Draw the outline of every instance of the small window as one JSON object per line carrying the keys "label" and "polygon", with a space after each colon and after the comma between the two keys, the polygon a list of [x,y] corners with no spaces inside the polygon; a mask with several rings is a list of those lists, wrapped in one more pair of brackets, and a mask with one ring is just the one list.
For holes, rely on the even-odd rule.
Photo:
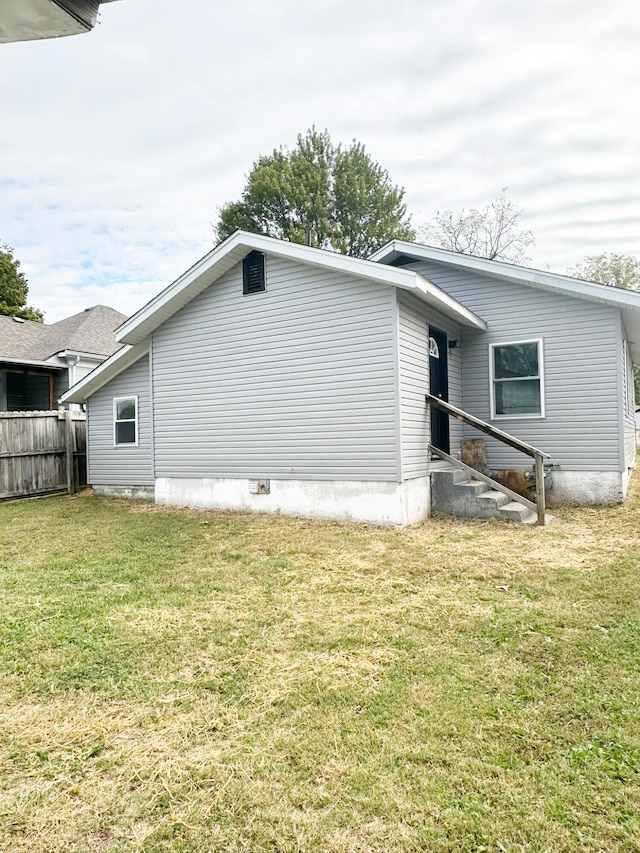
{"label": "small window", "polygon": [[438,343],[434,337],[430,336],[429,339],[429,353],[430,357],[438,359],[440,358]]}
{"label": "small window", "polygon": [[257,251],[253,251],[243,259],[243,295],[266,291],[265,264],[265,257],[263,253]]}
{"label": "small window", "polygon": [[114,398],[114,441],[115,445],[138,445],[138,400],[136,396],[130,397]]}
{"label": "small window", "polygon": [[492,395],[492,417],[509,417],[544,416],[542,340],[490,345],[490,360]]}

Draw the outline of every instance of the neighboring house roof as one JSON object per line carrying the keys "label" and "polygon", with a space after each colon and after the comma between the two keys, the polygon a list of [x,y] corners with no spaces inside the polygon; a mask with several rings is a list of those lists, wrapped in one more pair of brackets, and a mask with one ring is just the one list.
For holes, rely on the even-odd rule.
{"label": "neighboring house roof", "polygon": [[0,359],[5,357],[14,360],[24,359],[35,360],[40,360],[40,356],[36,359],[34,353],[47,333],[47,328],[44,324],[8,316],[0,315]]}
{"label": "neighboring house roof", "polygon": [[146,340],[135,346],[126,345],[122,347],[108,359],[100,364],[83,379],[78,382],[61,397],[61,402],[83,403],[94,393],[115,377],[148,353],[148,343]]}
{"label": "neighboring house roof", "polygon": [[209,287],[253,250],[371,282],[381,283],[408,291],[424,302],[464,325],[483,330],[486,325],[483,320],[455,299],[417,273],[298,244],[241,231],[237,231],[216,247],[125,322],[117,331],[116,339],[128,346],[104,362],[63,396],[63,402],[82,402],[145,353],[149,335],[189,302]]}
{"label": "neighboring house roof", "polygon": [[51,325],[42,352],[44,356],[44,349],[50,350],[48,355],[65,350],[107,356],[112,354],[119,348],[114,332],[126,319],[126,315],[107,306],[97,305]]}
{"label": "neighboring house roof", "polygon": [[116,341],[115,330],[126,319],[126,315],[106,306],[98,305],[50,325],[0,315],[0,359],[5,359],[15,362],[43,362],[61,352],[70,352],[107,357],[115,352],[120,346]]}
{"label": "neighboring house roof", "polygon": [[432,261],[442,265],[468,270],[486,276],[527,286],[558,293],[562,295],[605,304],[621,309],[623,319],[630,342],[633,360],[640,363],[640,293],[612,287],[598,283],[579,280],[568,276],[463,254],[415,243],[394,240],[370,256],[370,260],[389,264],[403,257]]}

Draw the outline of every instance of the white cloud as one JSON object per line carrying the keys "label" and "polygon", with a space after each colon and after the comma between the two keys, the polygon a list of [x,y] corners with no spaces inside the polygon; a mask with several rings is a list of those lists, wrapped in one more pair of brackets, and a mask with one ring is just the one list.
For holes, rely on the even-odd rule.
{"label": "white cloud", "polygon": [[239,0],[228,8],[202,0],[160,5],[152,0],[123,0],[103,7],[100,26],[91,34],[50,41],[0,46],[3,111],[11,120],[0,123],[0,238],[13,245],[30,282],[31,302],[44,308],[49,322],[101,301],[129,314],[212,247],[211,224],[220,205],[238,196],[253,160],[316,124],[344,142],[357,137],[402,186],[415,224],[424,222],[438,210],[484,205],[504,187],[525,212],[523,224],[535,233],[534,263],[562,270],[588,254],[608,250],[640,254],[640,134],[635,115],[640,73],[640,20],[634,0],[610,0],[605,7],[594,0],[542,0],[532,5],[506,0],[455,0],[376,2],[331,0],[305,6],[291,0]]}

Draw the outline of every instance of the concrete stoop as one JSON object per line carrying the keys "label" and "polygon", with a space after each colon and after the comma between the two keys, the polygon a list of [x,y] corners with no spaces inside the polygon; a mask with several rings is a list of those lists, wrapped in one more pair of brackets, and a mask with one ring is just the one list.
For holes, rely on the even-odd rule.
{"label": "concrete stoop", "polygon": [[527,507],[510,499],[507,495],[478,480],[469,479],[468,474],[452,465],[433,470],[431,474],[431,500],[433,509],[458,518],[498,518],[518,523],[533,524],[537,522],[537,515]]}

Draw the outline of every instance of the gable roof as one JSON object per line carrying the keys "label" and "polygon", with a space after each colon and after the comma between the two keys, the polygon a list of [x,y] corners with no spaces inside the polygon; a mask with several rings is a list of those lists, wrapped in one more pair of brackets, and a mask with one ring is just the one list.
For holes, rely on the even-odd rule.
{"label": "gable roof", "polygon": [[238,230],[217,246],[131,317],[121,326],[116,335],[118,341],[134,345],[139,343],[181,308],[202,292],[243,259],[250,251],[254,250],[366,280],[382,283],[411,291],[420,299],[465,325],[485,329],[484,321],[452,297],[417,273],[377,264],[370,261],[246,232]]}
{"label": "gable roof", "polygon": [[99,305],[85,310],[51,325],[0,315],[0,357],[15,362],[45,362],[58,353],[70,352],[107,357],[116,351],[119,347],[115,337],[115,330],[126,319],[126,315],[106,306]]}
{"label": "gable roof", "polygon": [[107,306],[99,305],[87,309],[49,326],[46,340],[45,349],[49,350],[48,355],[66,350],[76,352],[88,353],[104,356],[109,356],[119,348],[115,335],[115,331],[126,319],[126,315]]}
{"label": "gable roof", "polygon": [[147,352],[149,337],[153,331],[242,260],[251,251],[257,251],[335,272],[340,272],[365,281],[381,283],[409,291],[421,300],[462,324],[484,330],[486,325],[483,320],[441,289],[417,273],[327,251],[238,230],[217,246],[125,322],[116,332],[116,339],[126,346],[100,365],[62,396],[62,402],[82,402]]}
{"label": "gable roof", "polygon": [[7,358],[14,360],[24,359],[29,360],[41,360],[33,355],[47,333],[47,327],[40,323],[4,315],[0,315],[0,359]]}
{"label": "gable roof", "polygon": [[498,279],[583,300],[598,302],[620,309],[630,343],[634,361],[640,363],[640,293],[577,279],[564,275],[473,256],[419,244],[394,240],[371,255],[370,260],[385,264],[392,264],[404,257],[417,260],[428,260],[442,265],[471,271],[487,277]]}

